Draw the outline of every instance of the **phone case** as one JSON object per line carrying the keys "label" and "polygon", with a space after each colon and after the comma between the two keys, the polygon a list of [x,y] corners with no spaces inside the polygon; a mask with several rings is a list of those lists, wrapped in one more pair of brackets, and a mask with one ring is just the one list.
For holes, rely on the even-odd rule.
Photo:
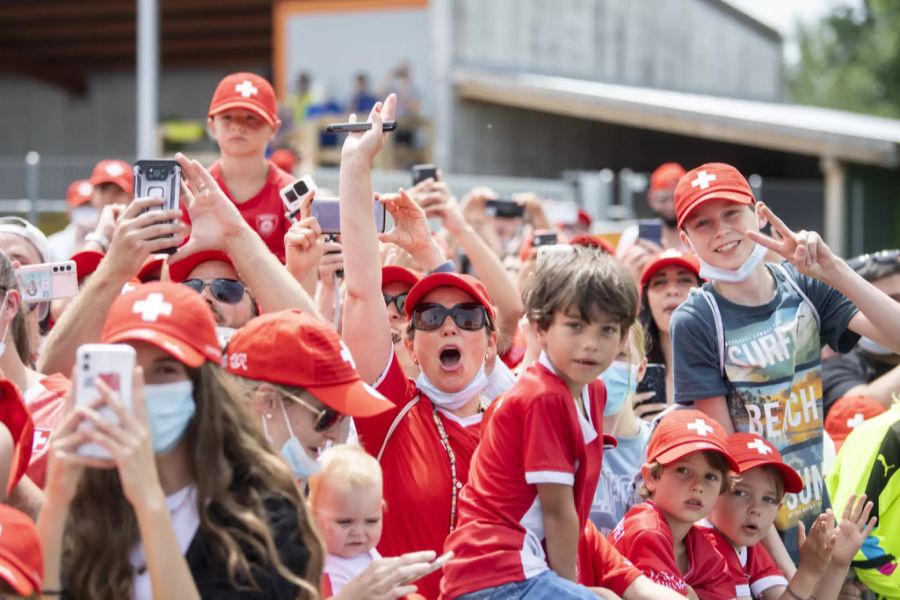
{"label": "phone case", "polygon": [[[135,350],[130,346],[122,344],[85,344],[78,348],[76,358],[75,401],[77,405],[90,405],[100,398],[100,394],[95,385],[96,380],[102,380],[118,394],[119,400],[127,410],[131,410],[132,402],[132,381],[136,358]],[[91,442],[79,446],[78,454],[100,458],[110,458],[108,451],[97,443]],[[118,421],[114,412],[109,407],[101,407],[98,412],[105,418],[112,422]]]}
{"label": "phone case", "polygon": [[412,178],[412,184],[415,185],[429,178],[437,179],[437,170],[435,166],[430,164],[422,164],[420,165],[414,165],[411,170]]}
{"label": "phone case", "polygon": [[[338,199],[322,199],[316,198],[311,205],[312,216],[315,216],[319,222],[323,235],[340,235],[340,205]],[[382,233],[385,231],[386,223],[386,209],[385,205],[375,200],[373,203],[376,231]]]}
{"label": "phone case", "polygon": [[[174,210],[180,208],[180,190],[181,174],[180,167],[176,161],[171,159],[159,159],[155,160],[140,160],[135,163],[133,168],[134,180],[134,198],[151,197],[157,197],[165,199],[165,205],[150,208],[144,211],[157,210]],[[173,247],[161,250],[161,252],[171,254],[176,251],[177,247]]]}
{"label": "phone case", "polygon": [[652,397],[644,402],[648,403],[667,402],[666,377],[666,369],[665,365],[659,364],[649,364],[646,370],[643,378],[638,384],[636,390],[637,393],[652,391],[656,394]]}
{"label": "phone case", "polygon": [[27,303],[48,302],[53,300],[74,297],[78,292],[77,268],[74,261],[63,261],[20,267],[16,272],[22,300]]}

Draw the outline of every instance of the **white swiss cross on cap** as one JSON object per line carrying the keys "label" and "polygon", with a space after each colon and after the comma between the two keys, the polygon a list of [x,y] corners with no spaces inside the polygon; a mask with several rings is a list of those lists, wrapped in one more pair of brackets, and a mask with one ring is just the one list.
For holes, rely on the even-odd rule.
{"label": "white swiss cross on cap", "polygon": [[134,303],[132,312],[141,315],[143,321],[156,322],[160,315],[171,316],[173,307],[172,304],[165,301],[163,294],[159,293],[150,293],[145,300],[139,300]]}
{"label": "white swiss cross on cap", "polygon": [[857,413],[850,419],[848,419],[846,424],[849,428],[854,429],[865,421],[865,416],[861,413]]}
{"label": "white swiss cross on cap", "polygon": [[691,188],[698,187],[702,190],[709,187],[711,181],[715,181],[717,178],[715,174],[709,174],[704,170],[700,170],[697,174],[696,178],[691,182]]}
{"label": "white swiss cross on cap", "polygon": [[124,168],[118,163],[111,163],[106,166],[105,170],[108,175],[116,177],[124,173]]}
{"label": "white swiss cross on cap", "polygon": [[340,341],[341,349],[340,355],[343,360],[350,364],[353,369],[357,369],[355,363],[349,348],[345,345],[343,341]]}
{"label": "white swiss cross on cap", "polygon": [[772,452],[772,449],[760,439],[757,439],[747,444],[747,448],[756,450],[760,455],[766,455]]}
{"label": "white swiss cross on cap", "polygon": [[705,420],[697,418],[699,419],[695,419],[693,423],[689,423],[686,427],[690,430],[694,430],[698,435],[705,437],[710,433],[714,432],[714,428],[708,424]]}
{"label": "white swiss cross on cap", "polygon": [[241,97],[248,98],[258,93],[258,89],[249,80],[245,80],[239,84],[235,85],[235,91],[241,94]]}

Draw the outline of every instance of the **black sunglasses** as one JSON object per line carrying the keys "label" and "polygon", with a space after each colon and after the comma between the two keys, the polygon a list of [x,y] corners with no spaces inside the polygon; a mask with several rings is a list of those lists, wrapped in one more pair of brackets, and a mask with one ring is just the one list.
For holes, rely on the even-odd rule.
{"label": "black sunglasses", "polygon": [[412,324],[414,329],[424,331],[434,331],[441,327],[448,315],[452,317],[455,324],[461,329],[469,331],[474,331],[482,329],[490,323],[486,310],[482,305],[474,303],[464,303],[448,308],[439,304],[421,304],[415,307],[412,314]]}
{"label": "black sunglasses", "polygon": [[383,298],[385,302],[386,306],[388,306],[393,302],[398,312],[403,313],[406,300],[408,296],[409,292],[405,291],[393,296],[383,292]]}
{"label": "black sunglasses", "polygon": [[223,278],[217,278],[207,281],[200,279],[189,279],[181,282],[199,294],[208,286],[214,296],[218,301],[230,304],[235,304],[241,301],[247,288],[240,282],[236,280]]}

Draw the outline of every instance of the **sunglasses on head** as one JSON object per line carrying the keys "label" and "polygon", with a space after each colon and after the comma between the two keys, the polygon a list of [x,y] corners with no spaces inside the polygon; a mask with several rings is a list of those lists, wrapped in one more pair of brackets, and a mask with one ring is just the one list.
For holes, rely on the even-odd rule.
{"label": "sunglasses on head", "polygon": [[287,397],[299,404],[316,416],[314,427],[314,431],[320,433],[326,431],[344,419],[345,415],[332,408],[327,406],[323,409],[316,408],[298,396],[285,392],[281,392]]}
{"label": "sunglasses on head", "polygon": [[236,280],[224,278],[216,278],[208,281],[200,279],[189,279],[181,282],[199,294],[208,286],[216,300],[229,304],[235,304],[241,301],[247,288],[240,282]]}
{"label": "sunglasses on head", "polygon": [[415,330],[430,331],[436,330],[441,327],[449,315],[460,329],[471,331],[479,330],[490,324],[487,312],[482,305],[475,303],[464,303],[448,308],[439,304],[419,304],[412,312],[412,324]]}
{"label": "sunglasses on head", "polygon": [[410,292],[406,291],[393,296],[383,292],[383,298],[385,302],[386,306],[388,306],[393,303],[398,311],[402,314],[404,310],[405,303],[409,293]]}

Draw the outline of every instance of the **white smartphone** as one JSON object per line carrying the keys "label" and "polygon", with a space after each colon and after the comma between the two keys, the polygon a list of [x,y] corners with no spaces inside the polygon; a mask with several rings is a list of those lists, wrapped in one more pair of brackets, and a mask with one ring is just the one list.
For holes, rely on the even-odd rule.
{"label": "white smartphone", "polygon": [[74,297],[78,292],[77,268],[74,261],[61,261],[20,267],[16,271],[19,287],[23,302],[30,303],[47,302],[58,299]]}
{"label": "white smartphone", "polygon": [[[125,408],[130,411],[132,404],[132,382],[136,359],[135,351],[131,346],[123,344],[84,344],[77,349],[76,358],[75,405],[90,405],[100,398],[100,393],[96,386],[98,380],[102,381],[114,391]],[[99,458],[110,458],[108,451],[94,441],[79,446],[78,454]],[[104,406],[97,411],[110,422],[118,423],[118,418],[111,408]]]}
{"label": "white smartphone", "polygon": [[300,208],[304,200],[316,191],[316,185],[311,176],[307,175],[282,188],[279,192],[286,211],[289,217],[292,222],[298,220]]}

